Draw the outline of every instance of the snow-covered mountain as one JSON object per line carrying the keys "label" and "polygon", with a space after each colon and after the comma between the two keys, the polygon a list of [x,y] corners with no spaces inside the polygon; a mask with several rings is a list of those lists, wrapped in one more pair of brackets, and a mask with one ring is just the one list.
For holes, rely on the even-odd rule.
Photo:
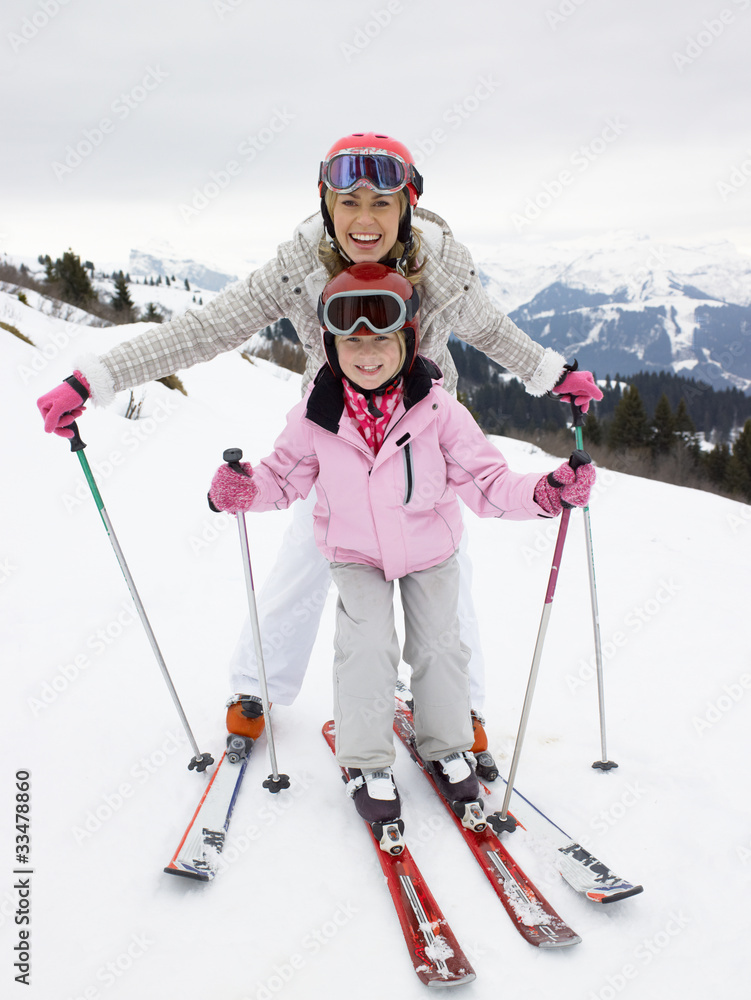
{"label": "snow-covered mountain", "polygon": [[182,281],[188,280],[191,286],[214,292],[220,291],[224,286],[237,280],[238,276],[226,273],[214,266],[190,259],[181,258],[169,244],[150,241],[144,249],[131,249],[127,268],[123,267],[132,277],[175,277]]}
{"label": "snow-covered mountain", "polygon": [[[0,876],[0,931],[10,988],[23,947],[31,951],[31,1000],[272,1000],[425,998],[409,962],[379,865],[319,731],[330,715],[334,593],[329,593],[305,685],[293,706],[273,709],[279,767],[292,776],[291,789],[272,797],[261,785],[270,768],[261,742],[237,802],[219,876],[206,886],[162,874],[210,777],[186,770],[192,753],[135,612],[78,461],[60,438],[44,435],[34,400],[69,374],[76,354],[106,349],[142,327],[99,328],[29,306],[0,290],[0,317],[28,332],[34,347],[0,328],[6,425],[2,443],[5,478],[0,574],[4,684],[0,713],[5,765],[0,773],[0,839],[6,860]],[[412,851],[478,975],[460,994],[470,1000],[511,996],[526,1000],[661,1000],[721,994],[728,1000],[746,1000],[749,968],[744,946],[751,864],[747,768],[751,699],[747,632],[751,507],[724,498],[600,469],[591,509],[604,657],[608,750],[620,767],[605,774],[589,767],[600,751],[583,521],[572,514],[518,778],[520,788],[618,873],[644,884],[644,894],[603,908],[580,899],[554,872],[544,845],[519,832],[509,844],[518,861],[583,940],[574,949],[540,952],[522,941],[443,810],[400,746],[395,764]],[[201,750],[218,755],[223,746],[228,663],[247,604],[235,519],[209,513],[204,496],[225,447],[240,445],[249,461],[267,452],[300,392],[299,377],[231,352],[181,374],[188,396],[153,383],[146,387],[140,420],[125,419],[127,391],[108,409],[88,408],[79,421],[86,453]],[[487,667],[487,724],[491,749],[504,770],[508,767],[545,594],[557,525],[468,518],[474,593]],[[281,511],[247,519],[256,587],[262,590],[292,513]],[[561,462],[524,442],[494,438],[514,469],[543,474]],[[30,793],[15,782],[28,773]]]}
{"label": "snow-covered mountain", "polygon": [[584,241],[535,248],[527,246],[494,248],[478,260],[482,278],[490,294],[531,337],[602,375],[629,374],[644,370],[666,370],[707,382],[715,388],[737,387],[747,391],[751,384],[751,259],[726,242],[689,246],[661,244],[646,237],[620,231],[595,245]]}

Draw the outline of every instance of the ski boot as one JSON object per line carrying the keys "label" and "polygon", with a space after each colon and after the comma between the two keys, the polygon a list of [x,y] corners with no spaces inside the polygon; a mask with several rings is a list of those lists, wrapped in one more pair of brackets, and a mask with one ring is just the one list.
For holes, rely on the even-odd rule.
{"label": "ski boot", "polygon": [[438,760],[425,761],[426,769],[433,778],[440,793],[449,803],[464,827],[478,833],[483,831],[487,824],[484,812],[484,804],[479,794],[480,790],[473,764],[472,754],[468,752],[456,752]]}
{"label": "ski boot", "polygon": [[487,781],[493,781],[497,779],[499,771],[493,757],[488,751],[488,741],[484,726],[484,718],[473,709],[471,713],[473,732],[475,741],[472,748],[472,752],[475,756],[476,764],[476,774],[481,778]]}
{"label": "ski boot", "polygon": [[404,824],[400,817],[401,804],[390,767],[362,772],[359,768],[348,768],[349,780],[346,785],[347,793],[352,797],[358,813],[370,826],[374,836],[381,849],[390,854],[397,855],[403,851],[405,844],[403,836]]}
{"label": "ski boot", "polygon": [[261,699],[257,696],[236,694],[227,702],[227,727],[228,731],[226,752],[228,760],[232,763],[237,763],[249,756],[254,742],[263,732],[265,721]]}

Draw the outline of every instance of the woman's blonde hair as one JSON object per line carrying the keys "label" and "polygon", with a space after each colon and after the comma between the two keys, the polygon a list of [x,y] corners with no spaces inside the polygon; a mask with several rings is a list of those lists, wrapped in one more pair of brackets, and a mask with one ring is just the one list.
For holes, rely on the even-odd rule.
{"label": "woman's blonde hair", "polygon": [[[336,250],[331,247],[332,240],[324,227],[324,233],[318,247],[318,257],[332,278],[336,276],[350,266],[346,259]],[[418,283],[420,278],[421,266],[416,262],[421,249],[421,230],[412,225],[413,242],[406,260],[406,277],[413,285]],[[336,204],[337,193],[327,188],[324,196],[329,215],[333,218],[334,208]],[[409,199],[404,189],[398,192],[400,208],[399,220],[403,218],[409,206]],[[390,258],[400,259],[404,251],[404,244],[397,241],[386,256]]]}

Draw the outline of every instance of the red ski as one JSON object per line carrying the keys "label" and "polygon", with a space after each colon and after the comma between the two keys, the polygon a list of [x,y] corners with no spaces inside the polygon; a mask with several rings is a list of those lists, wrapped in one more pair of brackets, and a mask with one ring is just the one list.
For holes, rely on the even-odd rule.
{"label": "red ski", "polygon": [[412,714],[404,703],[397,699],[394,729],[454,820],[465,841],[490,882],[517,929],[530,944],[543,948],[565,947],[579,943],[581,939],[561,918],[522,870],[489,826],[478,833],[465,828],[449,803],[441,796],[435,783],[416,750],[414,724]]}
{"label": "red ski", "polygon": [[[370,827],[366,824],[386,879],[416,974],[425,985],[432,987],[447,987],[472,982],[475,978],[475,973],[460,947],[450,927],[406,846],[398,855],[390,854],[381,849]],[[334,721],[324,724],[323,734],[331,750],[335,751],[335,738]],[[342,767],[342,772],[347,781],[349,777],[347,769]]]}

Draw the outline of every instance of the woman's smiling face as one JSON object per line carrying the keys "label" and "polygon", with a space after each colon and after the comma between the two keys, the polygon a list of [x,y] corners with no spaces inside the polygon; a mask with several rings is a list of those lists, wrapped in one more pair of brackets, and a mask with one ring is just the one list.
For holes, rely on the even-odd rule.
{"label": "woman's smiling face", "polygon": [[353,263],[376,262],[384,258],[389,254],[397,240],[401,206],[399,194],[382,194],[363,187],[347,194],[337,194],[332,216],[337,239],[341,247]]}

